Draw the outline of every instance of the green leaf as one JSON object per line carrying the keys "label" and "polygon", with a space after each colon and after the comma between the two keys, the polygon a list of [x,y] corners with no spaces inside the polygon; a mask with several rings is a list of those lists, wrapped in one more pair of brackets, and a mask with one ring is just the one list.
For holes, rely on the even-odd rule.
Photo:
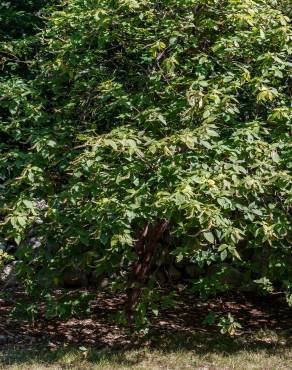
{"label": "green leaf", "polygon": [[18,222],[20,226],[24,227],[26,224],[26,217],[20,216],[17,217],[17,222]]}
{"label": "green leaf", "polygon": [[220,254],[221,261],[224,261],[227,257],[228,254],[227,249],[224,249]]}
{"label": "green leaf", "polygon": [[210,232],[205,232],[203,233],[204,237],[208,242],[213,243],[214,243],[215,239],[213,233],[209,231]]}
{"label": "green leaf", "polygon": [[23,203],[26,207],[30,209],[34,209],[34,202],[29,200],[25,200],[27,199],[23,200]]}
{"label": "green leaf", "polygon": [[280,158],[277,152],[275,151],[273,151],[271,155],[272,159],[274,162],[279,163],[280,162]]}

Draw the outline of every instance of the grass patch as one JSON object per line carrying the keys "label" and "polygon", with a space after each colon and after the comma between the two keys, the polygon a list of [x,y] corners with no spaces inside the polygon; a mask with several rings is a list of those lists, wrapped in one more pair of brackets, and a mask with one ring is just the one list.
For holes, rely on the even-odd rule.
{"label": "grass patch", "polygon": [[260,331],[252,335],[233,338],[205,333],[189,336],[180,334],[161,337],[156,336],[149,338],[141,345],[134,341],[128,348],[120,349],[86,347],[82,348],[67,346],[63,343],[58,344],[53,347],[49,344],[36,345],[24,348],[15,346],[0,350],[0,368],[10,370],[37,370],[48,369],[57,370],[61,369],[84,370],[112,370],[116,369],[151,370],[185,370],[189,369],[206,370],[228,369],[247,370],[290,370],[292,366],[292,350],[290,338],[285,335],[280,335],[270,331]]}

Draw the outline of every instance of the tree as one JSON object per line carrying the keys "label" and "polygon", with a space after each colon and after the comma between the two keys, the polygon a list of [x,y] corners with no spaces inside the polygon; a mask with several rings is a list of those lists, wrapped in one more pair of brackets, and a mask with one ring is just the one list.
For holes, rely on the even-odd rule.
{"label": "tree", "polygon": [[[253,0],[142,0],[114,0],[110,1],[73,0],[56,3],[41,10],[42,29],[34,28],[33,35],[4,40],[1,52],[4,69],[0,84],[1,96],[1,175],[2,181],[0,197],[1,237],[18,243],[19,272],[30,293],[41,284],[48,300],[51,286],[59,282],[65,269],[94,267],[98,275],[116,273],[112,287],[128,291],[127,313],[131,321],[135,310],[143,318],[147,303],[157,300],[155,284],[150,278],[153,260],[165,249],[178,260],[214,266],[212,275],[204,274],[190,287],[203,294],[232,289],[237,282],[220,279],[236,267],[244,273],[243,285],[254,280],[265,290],[284,289],[291,302],[291,249],[289,212],[291,208],[291,177],[289,159],[291,155],[291,81],[289,77],[291,46],[291,29],[289,17],[284,14],[282,2]],[[31,235],[42,239],[42,246],[32,249],[27,240]]]}

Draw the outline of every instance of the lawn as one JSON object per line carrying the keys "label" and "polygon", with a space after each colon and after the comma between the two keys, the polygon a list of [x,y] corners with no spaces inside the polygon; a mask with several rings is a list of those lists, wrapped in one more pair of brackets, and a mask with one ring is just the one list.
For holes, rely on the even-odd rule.
{"label": "lawn", "polygon": [[16,347],[3,349],[0,353],[0,368],[12,370],[37,370],[48,369],[57,370],[61,369],[84,370],[98,369],[103,370],[119,369],[148,370],[185,370],[189,369],[206,370],[228,369],[245,370],[254,369],[269,370],[292,369],[292,348],[286,337],[278,335],[274,332],[266,331],[260,331],[253,336],[232,338],[211,335],[207,333],[195,335],[191,338],[178,335],[161,341],[158,346],[144,345],[138,348],[128,349],[117,349],[105,348],[101,349],[70,347],[62,345],[54,347],[38,345],[21,348]]}

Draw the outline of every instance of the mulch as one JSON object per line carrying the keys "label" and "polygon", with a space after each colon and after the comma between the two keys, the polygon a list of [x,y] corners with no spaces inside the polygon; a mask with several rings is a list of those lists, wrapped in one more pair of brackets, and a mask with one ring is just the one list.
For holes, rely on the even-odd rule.
{"label": "mulch", "polygon": [[239,334],[248,336],[258,330],[271,330],[281,333],[285,333],[285,336],[291,338],[292,330],[292,312],[281,295],[276,294],[265,297],[244,296],[240,294],[230,294],[215,298],[204,300],[185,292],[178,292],[176,307],[162,311],[156,316],[152,315],[149,336],[130,333],[125,325],[117,324],[113,319],[115,313],[122,309],[126,297],[121,294],[111,294],[104,291],[94,292],[95,297],[91,303],[91,313],[87,315],[81,315],[65,320],[46,320],[43,315],[36,318],[34,322],[16,318],[11,316],[12,309],[16,302],[27,298],[21,289],[11,288],[0,295],[0,348],[17,345],[26,346],[44,343],[52,350],[60,345],[94,346],[96,348],[109,348],[132,347],[133,343],[154,337],[156,341],[166,335],[181,335],[188,337],[195,335],[213,332],[218,335],[219,328],[215,325],[207,325],[202,323],[207,314],[211,312],[220,317],[230,312],[242,326]]}

